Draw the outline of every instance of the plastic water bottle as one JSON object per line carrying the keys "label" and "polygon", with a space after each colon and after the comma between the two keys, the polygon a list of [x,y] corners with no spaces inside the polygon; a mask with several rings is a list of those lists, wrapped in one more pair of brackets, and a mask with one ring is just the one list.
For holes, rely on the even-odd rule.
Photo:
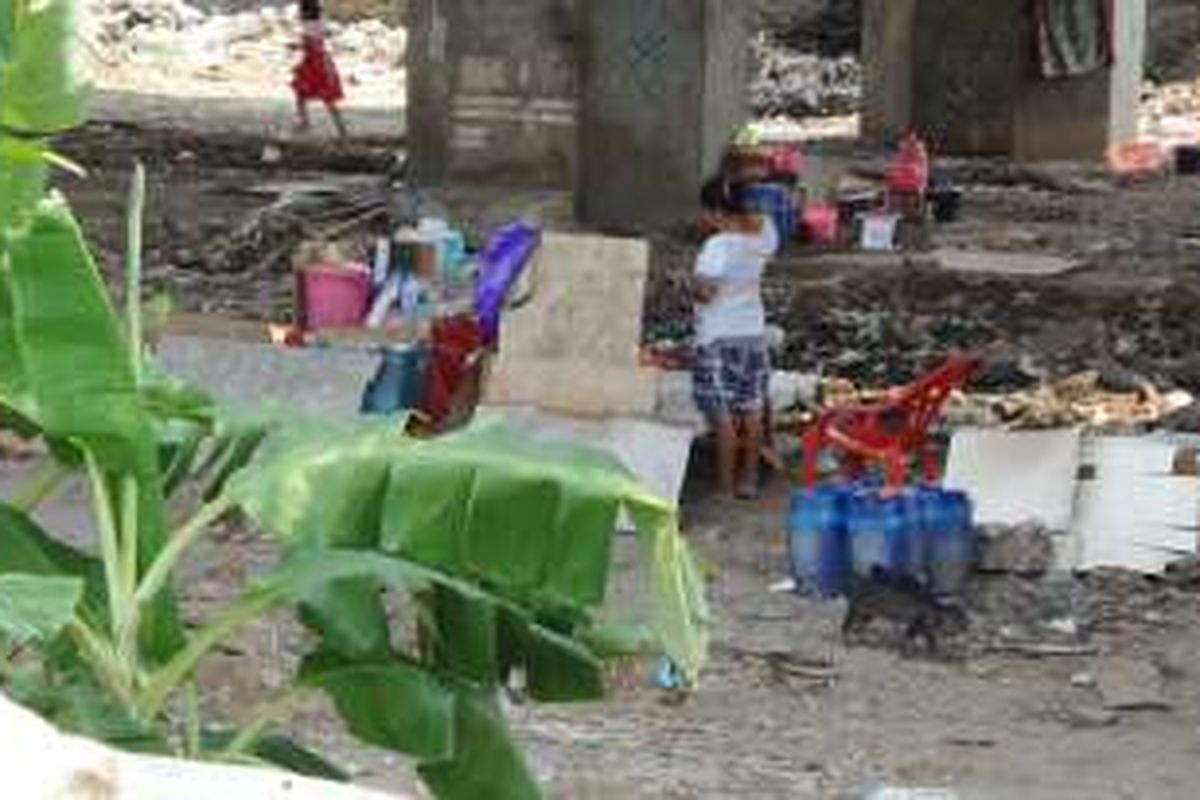
{"label": "plastic water bottle", "polygon": [[902,495],[909,520],[909,544],[907,572],[927,585],[931,585],[930,567],[933,539],[932,520],[928,512],[931,505],[936,503],[942,494],[941,489],[925,486],[907,488]]}
{"label": "plastic water bottle", "polygon": [[853,571],[862,578],[869,578],[877,567],[896,574],[908,572],[911,564],[910,549],[913,526],[909,505],[903,496],[888,497],[874,491],[857,493],[850,499],[847,522]]}
{"label": "plastic water bottle", "polygon": [[962,591],[977,561],[977,550],[974,532],[972,504],[964,492],[950,491],[929,492],[923,505],[922,522],[927,538],[927,568],[931,590],[940,595],[955,595]]}
{"label": "plastic water bottle", "polygon": [[843,593],[850,560],[847,542],[847,507],[850,491],[844,487],[828,486],[796,492],[792,497],[789,544],[792,574],[799,592],[826,598],[836,597]]}

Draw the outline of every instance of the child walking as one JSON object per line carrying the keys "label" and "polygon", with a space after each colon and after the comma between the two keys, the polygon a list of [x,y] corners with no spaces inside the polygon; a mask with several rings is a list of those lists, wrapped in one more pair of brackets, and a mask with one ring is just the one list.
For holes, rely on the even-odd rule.
{"label": "child walking", "polygon": [[771,219],[750,211],[744,186],[717,177],[703,187],[701,199],[703,208],[702,225],[710,235],[698,256],[695,273],[697,355],[693,376],[694,398],[716,436],[719,492],[725,499],[757,497],[768,369],[765,310],[761,295],[761,281],[766,265],[779,248],[781,239]]}
{"label": "child walking", "polygon": [[295,94],[299,130],[305,132],[310,129],[311,123],[308,111],[308,103],[316,99],[325,105],[335,125],[340,139],[347,139],[347,129],[338,104],[344,97],[342,83],[336,66],[327,49],[321,0],[300,0],[301,36],[301,61],[293,70],[292,88]]}

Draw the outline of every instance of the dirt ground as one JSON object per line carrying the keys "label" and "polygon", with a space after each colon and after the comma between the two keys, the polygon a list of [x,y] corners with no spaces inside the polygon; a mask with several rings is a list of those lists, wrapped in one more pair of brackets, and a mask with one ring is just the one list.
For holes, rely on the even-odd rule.
{"label": "dirt ground", "polygon": [[[610,800],[645,798],[856,798],[875,785],[947,787],[970,799],[1093,800],[1195,798],[1200,737],[1200,591],[1129,576],[979,580],[971,591],[972,645],[965,661],[950,663],[902,659],[883,637],[874,647],[845,648],[837,635],[842,608],[768,591],[786,573],[785,498],[778,492],[764,503],[724,508],[696,498],[683,506],[688,535],[715,571],[710,597],[717,616],[712,666],[692,698],[673,706],[642,675],[601,706],[512,709],[515,725],[555,798]],[[955,166],[966,193],[963,221],[937,231],[938,243],[1077,258],[1078,270],[1039,278],[951,273],[931,266],[853,262],[839,267],[795,253],[774,265],[768,288],[772,317],[788,329],[787,367],[838,373],[877,384],[904,379],[945,349],[1008,341],[1015,355],[991,379],[1006,385],[1091,365],[1200,390],[1199,342],[1200,182],[1180,179],[1118,190],[1075,171],[1027,175],[986,163]],[[256,183],[380,179],[402,142],[393,138],[368,138],[341,149],[317,142],[281,142],[266,152],[261,134],[209,119],[203,138],[194,130],[152,131],[121,121],[91,126],[63,147],[90,171],[88,180],[63,182],[107,266],[116,268],[122,248],[122,200],[131,157],[146,159],[153,179],[147,233],[147,266],[152,289],[170,289],[182,307],[262,320],[286,318],[291,306],[291,271],[285,258],[261,264],[262,251],[227,255],[229,233],[272,199]],[[232,717],[278,682],[305,646],[302,632],[280,619],[258,627],[203,669],[208,706]],[[202,615],[272,557],[272,547],[238,528],[207,544],[188,583],[190,613]],[[295,732],[341,759],[365,783],[414,792],[411,771],[399,758],[350,745],[324,709],[315,707],[293,721]],[[549,222],[565,223],[571,204],[563,193],[456,190],[438,195],[477,234],[512,215],[530,213]],[[1170,708],[1109,713],[1092,681],[1112,656],[1132,658],[1161,678]],[[675,291],[693,250],[678,239],[659,239],[647,312],[647,336],[679,329],[685,312]],[[1087,655],[1036,657],[1011,652],[1011,642],[1064,644],[1063,620],[1072,620],[1065,643]],[[633,548],[622,547],[618,603],[632,597]],[[870,156],[848,154],[856,169],[871,171]]]}
{"label": "dirt ground", "polygon": [[[838,631],[844,607],[767,591],[786,573],[783,499],[778,495],[756,506],[722,507],[700,501],[684,509],[690,538],[707,562],[718,566],[709,590],[716,621],[712,663],[697,691],[683,704],[673,704],[637,669],[604,705],[513,708],[514,724],[554,798],[581,800],[728,798],[855,799],[877,785],[951,788],[970,800],[1112,800],[1193,798],[1200,739],[1200,591],[1122,574],[1078,579],[979,578],[968,594],[973,628],[965,661],[904,660],[890,643],[895,632],[881,625],[866,647],[846,648]],[[305,644],[295,624],[279,619],[241,637],[231,655],[219,657],[201,672],[210,708],[235,718],[283,676]],[[292,723],[296,734],[342,759],[364,783],[417,793],[403,760],[349,744],[325,708],[309,708]],[[271,556],[272,546],[239,529],[209,546],[190,582],[193,614],[202,612]],[[1136,659],[1162,675],[1169,709],[1107,712],[1091,681],[1111,657]],[[619,548],[616,605],[635,602],[637,585],[633,542]],[[1014,643],[1064,646],[1086,655],[1038,658],[1007,651]],[[1069,618],[1078,629],[1062,633]]]}

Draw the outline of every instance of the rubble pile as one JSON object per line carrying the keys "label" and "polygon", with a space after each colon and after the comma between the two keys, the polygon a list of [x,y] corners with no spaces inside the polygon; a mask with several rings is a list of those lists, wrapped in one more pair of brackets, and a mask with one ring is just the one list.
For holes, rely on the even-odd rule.
{"label": "rubble pile", "polygon": [[829,58],[789,48],[771,34],[761,34],[754,40],[752,47],[756,72],[750,88],[752,110],[760,117],[790,116],[795,117],[845,115],[857,111],[862,89],[862,70],[858,59],[847,55]]}
{"label": "rubble pile", "polygon": [[1100,385],[1100,372],[1090,371],[1030,390],[1003,394],[980,394],[962,395],[955,399],[948,411],[949,418],[957,423],[987,426],[1001,425],[1014,429],[1046,429],[1066,427],[1081,427],[1095,432],[1128,431],[1151,425],[1192,404],[1195,399],[1184,391],[1161,392],[1145,381],[1137,390],[1129,392],[1107,391]]}
{"label": "rubble pile", "polygon": [[[217,84],[231,94],[259,94],[265,84],[279,92],[288,92],[291,69],[297,59],[299,31],[298,13],[295,5],[267,5],[255,10],[232,13],[209,12],[185,0],[92,0],[89,6],[89,37],[95,46],[97,81],[101,88],[161,91],[176,86],[194,93]],[[328,21],[329,45],[352,95],[357,87],[378,87],[395,95],[407,43],[406,31],[373,18],[348,23]]]}
{"label": "rubble pile", "polygon": [[[955,393],[945,411],[946,422],[953,427],[1003,427],[1015,430],[1033,430],[1063,428],[1078,428],[1094,433],[1128,433],[1155,425],[1194,403],[1193,395],[1181,390],[1162,392],[1144,381],[1135,391],[1112,391],[1101,385],[1101,373],[1092,371],[1040,385],[1035,388],[1004,393]],[[820,392],[822,404],[826,409],[873,403],[887,398],[889,389],[863,388],[844,378],[831,378],[823,381]]]}

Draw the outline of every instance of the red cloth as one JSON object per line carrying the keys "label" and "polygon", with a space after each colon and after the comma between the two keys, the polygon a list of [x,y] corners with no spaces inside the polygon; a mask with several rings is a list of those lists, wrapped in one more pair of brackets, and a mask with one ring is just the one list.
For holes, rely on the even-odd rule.
{"label": "red cloth", "polygon": [[431,343],[432,355],[426,375],[425,396],[422,409],[434,422],[441,422],[452,410],[454,398],[472,364],[472,358],[478,355],[483,348],[483,338],[479,324],[473,317],[465,316],[440,319],[434,322],[431,331]]}
{"label": "red cloth", "polygon": [[293,72],[292,88],[301,101],[316,100],[331,104],[342,100],[344,96],[341,80],[336,66],[325,46],[324,38],[307,34],[302,37],[302,59]]}

